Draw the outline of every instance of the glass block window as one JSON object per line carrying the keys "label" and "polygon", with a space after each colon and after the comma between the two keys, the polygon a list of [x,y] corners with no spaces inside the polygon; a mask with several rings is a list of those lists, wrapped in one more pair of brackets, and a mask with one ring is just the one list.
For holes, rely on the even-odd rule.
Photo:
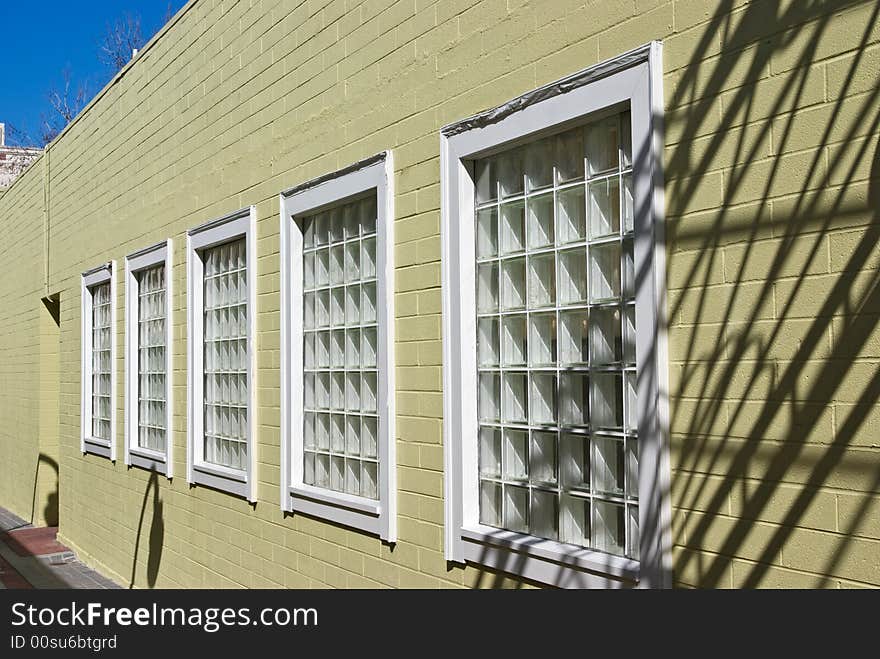
{"label": "glass block window", "polygon": [[166,304],[165,271],[164,264],[136,272],[138,299],[138,447],[165,453],[166,447]]}
{"label": "glass block window", "polygon": [[248,331],[246,238],[236,240],[206,249],[202,253],[204,265],[204,462],[240,470],[247,466],[248,413]]}
{"label": "glass block window", "polygon": [[483,524],[638,559],[638,439],[636,430],[635,315],[632,172],[629,115],[627,111],[475,161],[475,181],[478,429],[479,455],[479,520]]}
{"label": "glass block window", "polygon": [[368,196],[299,218],[303,235],[303,365],[304,373],[303,482],[308,485],[373,499],[379,499],[377,325],[377,265],[376,256],[377,198],[374,191]]}
{"label": "glass block window", "polygon": [[92,316],[91,320],[92,340],[91,356],[92,364],[92,416],[91,436],[95,438],[109,441],[111,437],[111,371],[112,367],[111,352],[111,285],[109,281],[89,288],[92,298]]}

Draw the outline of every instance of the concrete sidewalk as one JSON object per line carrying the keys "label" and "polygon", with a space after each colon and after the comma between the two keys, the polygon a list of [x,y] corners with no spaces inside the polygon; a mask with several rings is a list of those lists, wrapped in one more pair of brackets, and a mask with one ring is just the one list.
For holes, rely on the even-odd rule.
{"label": "concrete sidewalk", "polygon": [[118,585],[76,560],[75,553],[56,541],[57,527],[34,527],[0,506],[0,589],[102,589],[121,588]]}

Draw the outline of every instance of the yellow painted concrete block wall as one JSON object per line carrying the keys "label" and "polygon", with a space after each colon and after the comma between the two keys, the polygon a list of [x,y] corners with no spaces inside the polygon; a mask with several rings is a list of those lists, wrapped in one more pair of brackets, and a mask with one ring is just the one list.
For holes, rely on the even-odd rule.
{"label": "yellow painted concrete block wall", "polygon": [[[880,224],[875,162],[880,118],[880,20],[876,3],[864,1],[769,2],[524,0],[330,0],[239,2],[195,0],[51,148],[50,163],[33,167],[0,200],[5,276],[1,281],[0,450],[4,466],[0,503],[25,516],[33,488],[38,306],[44,291],[61,293],[60,534],[82,557],[126,585],[229,587],[517,587],[523,583],[484,569],[446,565],[442,554],[443,494],[440,289],[439,128],[655,38],[664,42],[672,475],[674,581],[681,586],[880,586],[878,391]],[[393,550],[371,537],[303,516],[283,517],[277,505],[279,481],[279,191],[388,148],[395,150],[396,217],[397,421],[399,541]],[[80,340],[79,273],[169,236],[174,240],[174,473],[185,474],[186,345],[184,235],[188,228],[252,203],[258,207],[258,503],[254,506],[226,494],[161,478],[79,452]],[[44,220],[49,224],[49,276],[44,283]],[[117,408],[122,419],[122,354],[119,350]],[[43,216],[44,176],[48,176],[48,219]],[[115,329],[122,346],[122,313]]]}

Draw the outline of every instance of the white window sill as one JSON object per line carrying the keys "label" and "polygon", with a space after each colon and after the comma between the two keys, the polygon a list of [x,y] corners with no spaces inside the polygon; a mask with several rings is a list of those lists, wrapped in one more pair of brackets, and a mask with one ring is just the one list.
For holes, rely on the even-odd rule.
{"label": "white window sill", "polygon": [[461,529],[465,560],[472,563],[484,565],[547,584],[565,587],[633,587],[639,581],[640,565],[639,561],[573,545],[481,525]]}
{"label": "white window sill", "polygon": [[292,511],[331,521],[357,530],[361,530],[376,535],[382,534],[381,516],[382,510],[380,502],[360,497],[329,491],[319,488],[304,485],[289,488],[289,503]]}
{"label": "white window sill", "polygon": [[192,483],[208,487],[246,498],[250,500],[250,489],[247,478],[247,472],[242,470],[235,470],[215,465],[209,465],[197,463],[192,466]]}
{"label": "white window sill", "polygon": [[112,449],[110,441],[91,437],[84,437],[82,441],[83,443],[83,454],[92,454],[112,460]]}
{"label": "white window sill", "polygon": [[167,475],[167,462],[165,454],[141,448],[129,448],[129,461],[131,466],[159,473],[163,475]]}

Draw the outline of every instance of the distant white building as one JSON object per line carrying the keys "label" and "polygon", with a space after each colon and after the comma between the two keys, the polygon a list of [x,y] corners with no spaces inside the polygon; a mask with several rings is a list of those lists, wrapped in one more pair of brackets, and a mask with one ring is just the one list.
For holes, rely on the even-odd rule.
{"label": "distant white building", "polygon": [[0,123],[0,190],[9,187],[18,175],[22,173],[27,166],[41,154],[42,150],[37,148],[17,147],[7,146],[5,143],[5,124]]}

